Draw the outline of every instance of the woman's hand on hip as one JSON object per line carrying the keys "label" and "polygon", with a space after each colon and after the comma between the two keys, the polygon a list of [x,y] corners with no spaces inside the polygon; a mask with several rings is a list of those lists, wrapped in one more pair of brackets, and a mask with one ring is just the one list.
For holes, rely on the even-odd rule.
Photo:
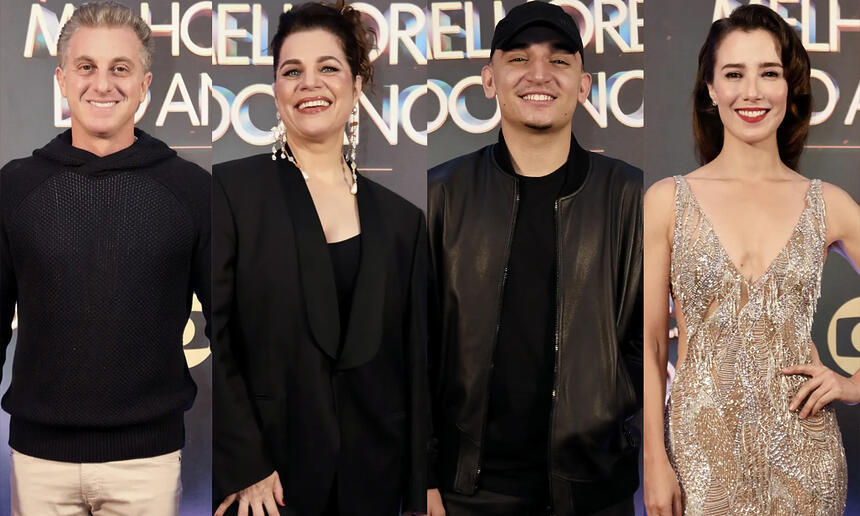
{"label": "woman's hand on hip", "polygon": [[279,513],[277,505],[284,506],[283,490],[277,470],[262,480],[236,493],[229,495],[219,506],[213,516],[222,516],[235,500],[238,504],[238,516],[277,516]]}
{"label": "woman's hand on hip", "polygon": [[786,375],[805,375],[810,377],[801,387],[789,404],[789,410],[795,410],[800,409],[798,416],[802,419],[816,415],[820,410],[833,401],[841,401],[847,404],[853,404],[860,403],[860,377],[847,378],[823,365],[818,358],[817,353],[813,355],[813,364],[797,365],[785,368],[782,373]]}

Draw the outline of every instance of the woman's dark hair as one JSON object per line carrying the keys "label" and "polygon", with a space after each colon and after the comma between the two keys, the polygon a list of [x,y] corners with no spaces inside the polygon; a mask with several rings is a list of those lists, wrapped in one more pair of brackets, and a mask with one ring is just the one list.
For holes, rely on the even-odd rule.
{"label": "woman's dark hair", "polygon": [[713,106],[707,85],[713,83],[717,49],[728,33],[738,30],[748,32],[760,29],[772,34],[778,46],[784,76],[788,86],[785,116],[777,131],[777,139],[780,158],[790,168],[796,168],[807,137],[812,110],[809,57],[798,36],[779,15],[769,8],[761,5],[745,5],[734,10],[729,18],[718,20],[713,23],[699,54],[698,69],[693,95],[693,125],[696,150],[701,165],[710,162],[720,153],[723,145],[724,131],[717,107]]}
{"label": "woman's dark hair", "polygon": [[362,23],[360,12],[345,4],[343,0],[338,0],[335,4],[315,2],[299,5],[280,15],[278,27],[270,46],[274,59],[274,72],[276,77],[282,44],[289,35],[295,32],[316,29],[326,30],[337,37],[346,56],[353,77],[361,76],[365,85],[370,84],[373,78],[373,69],[369,55],[375,44],[375,33],[372,28],[367,27]]}

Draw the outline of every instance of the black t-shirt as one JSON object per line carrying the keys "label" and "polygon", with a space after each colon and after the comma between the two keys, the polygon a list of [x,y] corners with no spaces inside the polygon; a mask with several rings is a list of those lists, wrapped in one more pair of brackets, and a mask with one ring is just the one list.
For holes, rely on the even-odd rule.
{"label": "black t-shirt", "polygon": [[542,499],[548,498],[548,443],[552,400],[556,314],[556,231],[555,208],[556,200],[579,186],[584,179],[585,171],[577,162],[573,143],[567,163],[551,174],[540,177],[515,175],[502,135],[496,149],[496,159],[505,171],[516,176],[519,197],[503,295],[499,333],[494,353],[486,431],[482,445],[482,464],[480,487],[490,491]]}

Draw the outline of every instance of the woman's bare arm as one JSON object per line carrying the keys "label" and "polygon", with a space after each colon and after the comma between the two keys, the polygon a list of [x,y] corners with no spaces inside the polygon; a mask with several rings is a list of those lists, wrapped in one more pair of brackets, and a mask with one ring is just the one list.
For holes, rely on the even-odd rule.
{"label": "woman's bare arm", "polygon": [[644,204],[644,355],[643,359],[644,375],[644,458],[645,478],[644,491],[646,508],[650,516],[679,516],[682,512],[680,490],[675,474],[669,462],[664,443],[664,405],[669,342],[668,335],[669,279],[674,200],[674,182],[672,178],[666,178],[653,185],[645,195]]}

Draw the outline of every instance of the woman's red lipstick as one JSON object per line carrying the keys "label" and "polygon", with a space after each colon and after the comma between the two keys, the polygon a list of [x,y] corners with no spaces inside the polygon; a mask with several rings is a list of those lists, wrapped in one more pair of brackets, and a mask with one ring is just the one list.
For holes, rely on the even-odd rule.
{"label": "woman's red lipstick", "polygon": [[744,108],[736,110],[736,111],[741,119],[748,123],[757,123],[764,119],[767,114],[769,110],[761,108]]}

